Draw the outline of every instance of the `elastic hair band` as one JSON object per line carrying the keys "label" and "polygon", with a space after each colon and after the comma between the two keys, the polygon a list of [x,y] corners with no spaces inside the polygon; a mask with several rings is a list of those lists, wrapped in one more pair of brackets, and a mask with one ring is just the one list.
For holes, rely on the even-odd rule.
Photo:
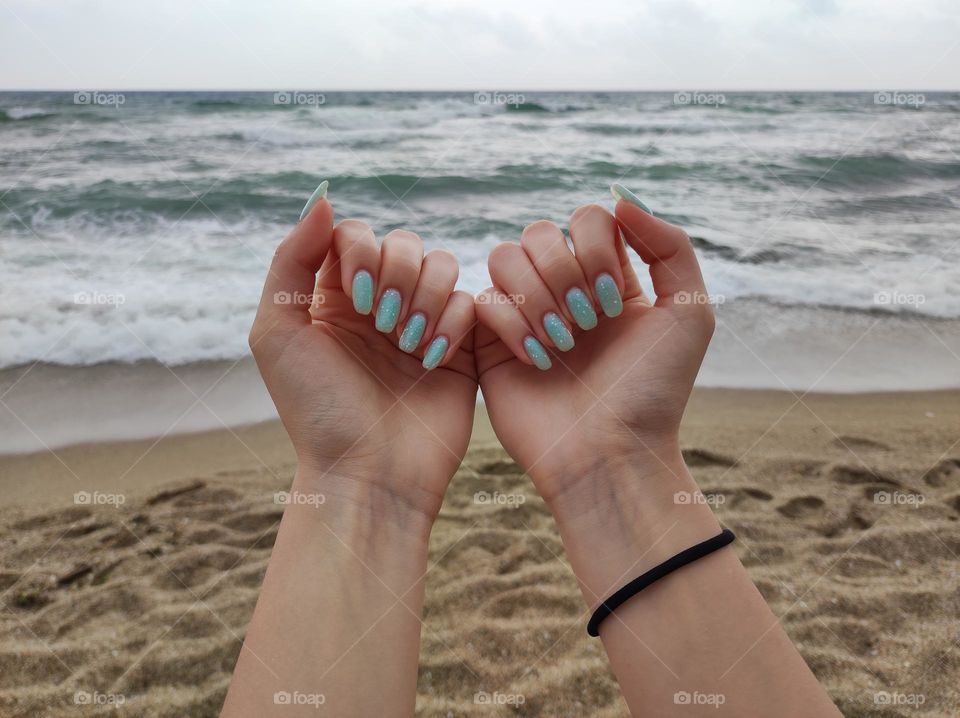
{"label": "elastic hair band", "polygon": [[598,637],[600,623],[622,604],[647,587],[676,570],[705,556],[733,542],[736,536],[728,529],[723,529],[720,534],[684,550],[636,578],[614,593],[596,608],[587,625],[587,631],[590,636]]}

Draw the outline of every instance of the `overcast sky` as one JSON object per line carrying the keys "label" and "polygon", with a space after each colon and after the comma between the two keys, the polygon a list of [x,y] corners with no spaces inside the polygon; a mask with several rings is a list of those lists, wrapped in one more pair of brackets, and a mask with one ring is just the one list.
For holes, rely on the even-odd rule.
{"label": "overcast sky", "polygon": [[886,89],[915,90],[960,88],[960,3],[956,0],[593,0],[574,2],[535,0],[333,0],[0,0],[0,89],[287,89],[324,91],[342,89],[446,89],[510,91],[528,89]]}

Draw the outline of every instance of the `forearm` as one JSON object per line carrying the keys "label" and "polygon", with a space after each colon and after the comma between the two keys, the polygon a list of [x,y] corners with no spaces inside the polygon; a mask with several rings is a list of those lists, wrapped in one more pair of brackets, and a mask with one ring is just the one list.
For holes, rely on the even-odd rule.
{"label": "forearm", "polygon": [[[633,715],[710,715],[715,717],[772,714],[787,716],[839,715],[749,578],[732,547],[725,547],[672,573],[627,601],[601,624],[600,636]],[[598,460],[591,472],[566,484],[567,488],[550,501],[569,557],[590,610],[629,581],[681,551],[719,533],[720,527],[708,506],[694,498],[698,489],[682,460],[678,447],[664,453]]]}
{"label": "forearm", "polygon": [[369,483],[315,476],[298,471],[265,577],[260,597],[244,643],[222,714],[228,717],[317,715],[318,703],[329,716],[411,716],[414,711],[422,604],[431,518]]}

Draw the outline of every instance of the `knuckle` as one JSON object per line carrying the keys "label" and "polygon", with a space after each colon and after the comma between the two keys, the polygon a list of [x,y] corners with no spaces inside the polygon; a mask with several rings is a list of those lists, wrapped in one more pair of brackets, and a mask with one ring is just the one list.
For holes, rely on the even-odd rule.
{"label": "knuckle", "polygon": [[552,248],[548,251],[543,253],[537,260],[536,265],[539,271],[546,275],[550,276],[560,274],[565,277],[567,273],[566,271],[571,265],[570,263],[573,258],[563,247],[559,248]]}
{"label": "knuckle", "polygon": [[259,321],[255,321],[250,330],[248,336],[248,345],[254,355],[258,353],[260,344],[266,333],[262,329]]}
{"label": "knuckle", "polygon": [[455,290],[450,294],[449,302],[454,302],[466,307],[468,305],[473,306],[473,296],[467,292],[462,290]]}
{"label": "knuckle", "polygon": [[422,240],[416,233],[403,229],[393,229],[384,238],[384,244],[391,243],[391,244],[398,243],[418,245],[422,246]]}
{"label": "knuckle", "polygon": [[588,218],[595,218],[602,219],[613,218],[606,209],[599,205],[594,203],[581,206],[576,209],[571,215],[570,219],[571,225],[578,221],[582,221]]}
{"label": "knuckle", "polygon": [[488,266],[491,270],[505,262],[509,262],[511,258],[516,256],[516,251],[522,251],[519,246],[511,243],[502,243],[493,248],[488,257]]}
{"label": "knuckle", "polygon": [[454,254],[447,250],[443,249],[434,249],[427,253],[424,258],[424,265],[429,266],[430,268],[453,274],[457,278],[459,275],[459,264]]}
{"label": "knuckle", "polygon": [[[404,278],[411,278],[415,281],[421,267],[420,261],[416,258],[405,255],[400,256],[393,256],[388,259],[381,270],[381,274],[385,274],[389,273],[392,277],[398,275]],[[389,277],[388,279],[383,281],[389,281]]]}
{"label": "knuckle", "polygon": [[708,336],[712,336],[716,327],[716,317],[713,307],[708,304],[701,304],[694,308],[696,319],[703,330]]}
{"label": "knuckle", "polygon": [[369,225],[362,220],[347,218],[338,223],[336,230],[341,231],[348,231],[351,233],[363,234],[372,231]]}
{"label": "knuckle", "polygon": [[561,234],[561,230],[556,224],[548,220],[542,219],[534,222],[526,226],[523,231],[521,237],[521,242],[526,238],[543,235],[546,236]]}

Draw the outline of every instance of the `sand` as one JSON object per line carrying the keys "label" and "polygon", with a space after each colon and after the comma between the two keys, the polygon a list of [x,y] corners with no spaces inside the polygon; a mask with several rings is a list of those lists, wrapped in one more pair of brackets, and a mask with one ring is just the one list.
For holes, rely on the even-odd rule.
{"label": "sand", "polygon": [[[295,469],[289,443],[276,422],[227,431],[58,449],[56,453],[0,458],[0,716],[214,716],[218,714],[282,515],[272,492],[286,488]],[[697,390],[683,425],[683,444],[693,472],[725,525],[739,534],[736,550],[807,661],[847,716],[957,716],[960,706],[960,392],[807,396],[734,390]],[[599,642],[584,633],[586,613],[551,517],[525,477],[499,447],[481,410],[470,452],[455,478],[432,536],[418,688],[419,716],[627,716]],[[477,491],[524,495],[523,504],[482,505],[473,500]],[[523,705],[492,706],[475,703],[477,692],[523,697]],[[91,503],[74,503],[75,492],[88,491]]]}

